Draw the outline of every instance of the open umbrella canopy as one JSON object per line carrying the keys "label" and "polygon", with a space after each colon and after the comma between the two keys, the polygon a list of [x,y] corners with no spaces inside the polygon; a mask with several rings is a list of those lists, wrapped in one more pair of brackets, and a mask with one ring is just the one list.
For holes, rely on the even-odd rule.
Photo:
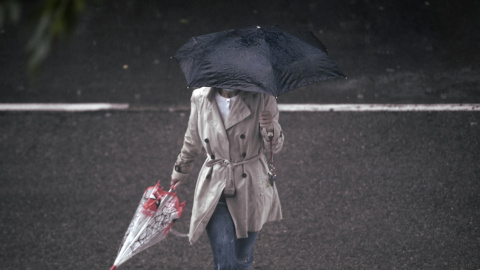
{"label": "open umbrella canopy", "polygon": [[175,54],[174,58],[178,60],[181,68],[186,78],[189,87],[214,87],[257,92],[278,96],[290,90],[332,78],[345,77],[343,73],[329,57],[324,46],[312,32],[294,32],[288,33],[275,26],[260,27],[256,26],[219,32],[190,38]]}

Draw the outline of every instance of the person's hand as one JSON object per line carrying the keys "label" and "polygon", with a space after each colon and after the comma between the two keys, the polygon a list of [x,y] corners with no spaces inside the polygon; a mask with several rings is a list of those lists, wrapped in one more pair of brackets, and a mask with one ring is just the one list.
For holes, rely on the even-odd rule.
{"label": "person's hand", "polygon": [[274,128],[273,123],[273,119],[272,115],[270,111],[262,111],[261,113],[260,111],[259,123],[261,128],[265,128],[268,131],[272,132]]}
{"label": "person's hand", "polygon": [[171,183],[170,183],[174,190],[176,190],[178,186],[180,186],[182,184],[181,180],[175,179],[171,179]]}

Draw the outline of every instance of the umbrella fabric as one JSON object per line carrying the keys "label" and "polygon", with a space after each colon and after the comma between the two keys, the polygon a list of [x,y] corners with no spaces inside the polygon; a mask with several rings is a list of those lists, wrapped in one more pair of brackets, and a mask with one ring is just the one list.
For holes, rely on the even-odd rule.
{"label": "umbrella fabric", "polygon": [[219,32],[191,38],[178,50],[174,56],[178,61],[187,81],[188,87],[214,87],[257,92],[278,96],[288,91],[324,80],[346,76],[329,57],[323,44],[309,31],[288,33],[277,27],[272,26],[264,27],[256,26]]}
{"label": "umbrella fabric", "polygon": [[120,245],[117,257],[111,270],[115,269],[133,256],[166,238],[175,220],[181,217],[186,202],[180,204],[175,192],[168,191],[164,191],[159,182],[154,186],[146,189],[139,203],[136,211],[131,221],[124,237]]}

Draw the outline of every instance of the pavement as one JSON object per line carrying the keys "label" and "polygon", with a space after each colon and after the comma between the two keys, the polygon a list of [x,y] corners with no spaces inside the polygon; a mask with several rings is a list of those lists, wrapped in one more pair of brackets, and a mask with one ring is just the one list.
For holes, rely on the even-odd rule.
{"label": "pavement", "polygon": [[[279,117],[286,139],[282,151],[274,157],[278,178],[277,183],[284,216],[283,221],[267,223],[259,235],[255,250],[254,269],[321,269],[330,270],[361,269],[479,269],[480,217],[480,169],[478,162],[480,155],[480,114],[476,112],[348,112],[294,113],[285,112]],[[0,113],[0,238],[0,265],[2,269],[109,269],[116,256],[117,250],[144,189],[160,180],[163,186],[168,186],[171,169],[182,144],[189,114],[180,112],[134,112],[116,111],[80,113]],[[192,246],[186,239],[169,235],[164,241],[129,260],[118,269],[213,269],[208,239],[205,234]],[[173,225],[179,232],[186,232],[189,225],[196,174],[204,158],[196,159],[192,175],[179,191],[179,199],[187,202],[183,217]]]}

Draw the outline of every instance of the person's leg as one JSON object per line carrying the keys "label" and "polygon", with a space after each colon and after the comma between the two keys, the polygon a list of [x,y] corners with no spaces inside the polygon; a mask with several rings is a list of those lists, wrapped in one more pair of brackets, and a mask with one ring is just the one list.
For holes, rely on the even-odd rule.
{"label": "person's leg", "polygon": [[236,240],[236,248],[237,268],[235,269],[242,270],[247,270],[251,268],[253,261],[254,258],[253,253],[256,240],[258,233],[259,232],[248,232],[248,238],[241,238]]}
{"label": "person's leg", "polygon": [[224,270],[231,269],[235,269],[236,260],[235,243],[236,237],[234,224],[227,207],[225,203],[221,201],[217,206],[208,224],[206,229],[211,245],[214,258],[214,269],[219,269]]}

